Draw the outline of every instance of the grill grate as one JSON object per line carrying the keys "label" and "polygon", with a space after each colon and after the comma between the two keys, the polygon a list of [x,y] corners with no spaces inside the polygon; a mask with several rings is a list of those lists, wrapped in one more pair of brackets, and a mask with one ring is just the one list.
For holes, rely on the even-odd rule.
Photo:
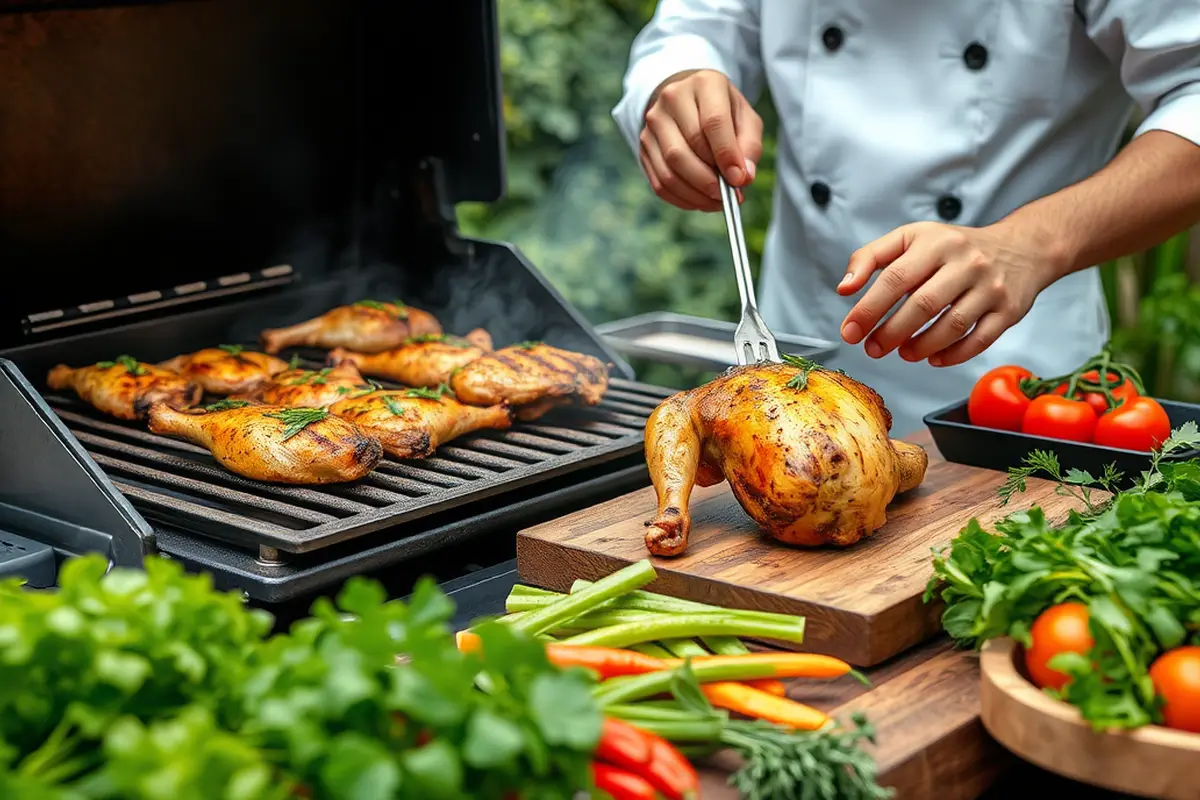
{"label": "grill grate", "polygon": [[[280,552],[309,552],[592,465],[641,451],[646,417],[672,390],[611,378],[608,392],[597,407],[557,409],[534,423],[517,422],[509,431],[484,431],[456,439],[423,460],[400,461],[387,456],[370,475],[356,483],[313,488],[276,485],[250,480],[225,471],[203,447],[150,433],[142,424],[125,423],[103,416],[73,396],[46,394],[47,401],[118,488],[146,517],[243,547],[258,548],[263,560],[277,560]],[[382,380],[383,387],[400,387]]]}

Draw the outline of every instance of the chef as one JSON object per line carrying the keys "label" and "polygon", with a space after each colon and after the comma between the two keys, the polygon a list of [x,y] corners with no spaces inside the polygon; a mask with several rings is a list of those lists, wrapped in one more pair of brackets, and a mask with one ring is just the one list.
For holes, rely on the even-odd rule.
{"label": "chef", "polygon": [[[753,192],[756,163],[762,155],[762,121],[749,105],[767,84],[779,113],[773,216],[767,235],[758,298],[764,319],[776,330],[848,342],[828,363],[877,388],[894,414],[894,435],[915,432],[924,414],[966,395],[979,375],[998,364],[1020,363],[1045,376],[1067,372],[1103,347],[1110,332],[1097,264],[1157,244],[1200,220],[1200,0],[661,0],[653,19],[634,41],[622,99],[613,113],[659,197],[685,210],[720,211],[715,165],[731,184]],[[1135,104],[1146,115],[1133,142],[1112,157]]]}

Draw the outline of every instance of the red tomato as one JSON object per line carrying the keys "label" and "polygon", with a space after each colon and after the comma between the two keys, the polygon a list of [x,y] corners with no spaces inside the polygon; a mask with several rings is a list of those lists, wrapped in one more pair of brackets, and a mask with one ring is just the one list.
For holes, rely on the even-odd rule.
{"label": "red tomato", "polygon": [[1025,651],[1025,665],[1031,679],[1038,687],[1059,690],[1069,682],[1069,676],[1049,668],[1048,663],[1055,655],[1064,652],[1087,653],[1094,644],[1089,628],[1089,614],[1086,606],[1076,602],[1067,602],[1049,608],[1040,614],[1031,627],[1032,645]]}
{"label": "red tomato", "polygon": [[1033,377],[1030,371],[1020,367],[1010,365],[995,368],[984,374],[975,384],[968,399],[968,417],[972,425],[1003,430],[1020,431],[1023,417],[1031,401],[1020,389],[1020,380]]}
{"label": "red tomato", "polygon": [[[1082,399],[1090,405],[1098,417],[1109,410],[1105,396],[1099,392],[1081,392],[1077,389],[1072,399]],[[1138,396],[1138,392],[1131,380],[1125,380],[1124,382],[1110,389],[1114,399],[1118,401],[1125,400]],[[1099,382],[1099,370],[1091,370],[1080,376],[1086,381]],[[1063,383],[1054,389],[1053,393],[1064,397],[1069,384]],[[1119,376],[1114,373],[1107,373],[1111,383],[1118,380]]]}
{"label": "red tomato", "polygon": [[1095,444],[1123,449],[1148,452],[1158,446],[1171,435],[1171,422],[1166,412],[1157,401],[1149,397],[1134,397],[1116,408],[1102,415],[1097,422],[1093,439]]}
{"label": "red tomato", "polygon": [[1084,401],[1072,400],[1053,394],[1046,394],[1033,399],[1023,418],[1021,431],[1027,434],[1040,437],[1083,442],[1090,442],[1097,424],[1097,418],[1091,406]]}
{"label": "red tomato", "polygon": [[1165,724],[1169,727],[1200,734],[1200,646],[1182,646],[1166,652],[1157,658],[1150,667],[1149,674],[1157,693],[1164,700],[1163,715]]}

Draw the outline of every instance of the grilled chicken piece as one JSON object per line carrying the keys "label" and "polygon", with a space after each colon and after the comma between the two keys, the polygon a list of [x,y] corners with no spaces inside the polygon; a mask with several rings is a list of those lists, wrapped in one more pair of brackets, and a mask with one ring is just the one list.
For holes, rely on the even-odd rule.
{"label": "grilled chicken piece", "polygon": [[923,481],[929,458],[921,447],[888,438],[892,418],[877,392],[839,372],[827,371],[801,359],[790,358],[786,364],[762,364],[734,368],[710,383],[669,397],[651,415],[646,424],[645,451],[658,502],[657,516],[647,523],[646,546],[653,555],[674,556],[686,550],[690,527],[689,500],[693,485],[710,486],[726,478],[742,508],[767,533],[785,544],[800,546],[851,545],[884,526],[887,507],[898,493],[917,487]]}
{"label": "grilled chicken piece", "polygon": [[392,380],[412,387],[435,387],[447,382],[454,371],[492,350],[491,336],[483,329],[477,329],[463,337],[441,334],[412,337],[400,347],[375,354],[353,352],[340,347],[330,352],[327,364],[350,363],[356,365],[362,374]]}
{"label": "grilled chicken piece", "polygon": [[353,363],[348,362],[335,367],[327,367],[320,370],[290,369],[276,375],[247,392],[234,395],[235,399],[256,401],[264,404],[292,407],[324,408],[357,392],[369,391],[375,387],[367,383]]}
{"label": "grilled chicken piece", "polygon": [[251,479],[285,484],[324,484],[348,482],[362,478],[378,464],[383,454],[381,444],[353,424],[322,409],[289,408],[226,400],[207,409],[177,411],[162,403],[155,403],[149,410],[149,428],[152,432],[177,437],[207,448],[218,462],[230,471]]}
{"label": "grilled chicken piece", "polygon": [[215,348],[207,348],[188,354],[180,355],[161,363],[160,367],[176,372],[201,386],[206,392],[216,395],[229,395],[248,391],[289,367],[287,362],[270,355],[246,350],[238,345],[221,345]]}
{"label": "grilled chicken piece", "polygon": [[287,347],[302,346],[330,349],[341,347],[364,353],[375,353],[400,346],[406,338],[427,334],[438,334],[443,331],[437,319],[427,312],[398,303],[366,300],[354,304],[338,307],[320,316],[289,327],[265,330],[260,334],[264,350],[272,355]]}
{"label": "grilled chicken piece", "polygon": [[536,419],[557,405],[572,403],[584,405],[594,405],[600,402],[608,383],[608,370],[604,363],[592,356],[556,348],[540,343],[525,343],[489,353],[467,364],[450,377],[449,385],[460,401],[475,405],[493,405],[506,402],[512,407],[517,418],[523,420]]}
{"label": "grilled chicken piece", "polygon": [[49,372],[47,382],[49,389],[57,391],[72,389],[83,400],[103,412],[122,419],[135,420],[144,417],[151,404],[159,400],[175,407],[185,407],[198,403],[202,395],[201,387],[175,372],[122,355],[115,360],[78,368],[60,364]]}
{"label": "grilled chicken piece", "polygon": [[420,458],[429,455],[442,444],[459,436],[482,429],[508,429],[511,425],[511,417],[506,405],[479,407],[459,403],[445,391],[422,389],[380,390],[338,401],[329,408],[330,412],[356,424],[366,433],[380,440],[385,451],[396,458]]}

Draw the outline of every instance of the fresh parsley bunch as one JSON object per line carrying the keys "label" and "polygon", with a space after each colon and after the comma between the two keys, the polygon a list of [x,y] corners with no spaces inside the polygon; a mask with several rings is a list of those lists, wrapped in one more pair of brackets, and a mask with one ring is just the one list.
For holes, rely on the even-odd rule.
{"label": "fresh parsley bunch", "polygon": [[271,616],[247,608],[238,595],[214,591],[207,576],[188,575],[174,562],[150,558],[144,571],[112,570],[97,556],[65,563],[58,591],[35,593],[10,580],[0,585],[0,796],[36,800],[277,800],[294,796],[323,800],[427,800],[504,797],[517,789],[525,800],[564,798],[591,785],[589,767],[602,724],[586,673],[559,670],[548,662],[543,647],[497,625],[481,627],[482,652],[463,655],[448,628],[454,605],[428,580],[419,585],[410,603],[388,601],[379,585],[362,579],[349,580],[335,602],[322,600],[286,634],[270,637]]}
{"label": "fresh parsley bunch", "polygon": [[1024,489],[1024,479],[1039,470],[1060,481],[1060,490],[1078,496],[1085,510],[1071,513],[1065,523],[1053,526],[1038,507],[1008,515],[991,533],[973,520],[933,562],[934,574],[925,594],[926,602],[939,595],[946,603],[942,623],[959,645],[977,647],[990,638],[1008,635],[1029,647],[1031,623],[1043,610],[1062,602],[1077,601],[1087,605],[1095,645],[1089,654],[1060,654],[1051,665],[1072,677],[1063,694],[1096,728],[1131,728],[1158,721],[1157,701],[1147,670],[1156,654],[1188,642],[1200,643],[1200,460],[1163,462],[1163,456],[1200,447],[1200,431],[1192,422],[1175,431],[1153,458],[1151,466],[1133,488],[1102,501],[1092,494],[1093,487],[1110,489],[1121,477],[1111,470],[1098,480],[1079,470],[1063,475],[1052,453],[1033,453],[1026,466],[1015,470],[1001,493],[1007,497]]}

